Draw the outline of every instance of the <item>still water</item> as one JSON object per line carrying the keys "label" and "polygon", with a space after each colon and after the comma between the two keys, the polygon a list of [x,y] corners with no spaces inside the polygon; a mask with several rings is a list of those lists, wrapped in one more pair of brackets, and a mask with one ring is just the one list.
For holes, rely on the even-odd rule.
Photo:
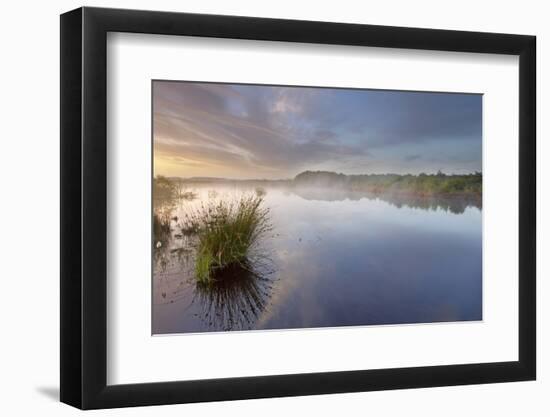
{"label": "still water", "polygon": [[254,271],[235,270],[227,271],[227,278],[210,287],[197,285],[194,275],[194,245],[192,236],[187,236],[178,229],[178,220],[202,204],[223,199],[234,199],[245,193],[253,193],[254,189],[226,186],[190,186],[196,198],[155,203],[155,210],[169,210],[172,219],[170,235],[162,246],[153,248],[153,334],[260,329],[281,329],[482,320],[482,214],[480,202],[456,198],[411,198],[391,196],[380,196],[324,190],[301,190],[279,187],[265,188],[264,204],[269,208],[273,230],[261,241],[261,256],[257,259]]}

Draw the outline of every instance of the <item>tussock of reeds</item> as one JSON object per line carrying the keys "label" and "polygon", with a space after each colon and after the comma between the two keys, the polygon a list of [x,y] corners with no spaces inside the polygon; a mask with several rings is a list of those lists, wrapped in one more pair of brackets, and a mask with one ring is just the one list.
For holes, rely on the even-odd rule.
{"label": "tussock of reeds", "polygon": [[197,240],[197,248],[195,268],[196,279],[202,283],[212,283],[214,273],[219,272],[225,268],[237,265],[247,269],[249,258],[262,237],[272,229],[269,219],[269,209],[263,206],[263,197],[255,195],[244,195],[237,200],[231,201],[222,201],[204,205],[197,211],[187,217],[186,222],[191,225],[196,232]]}

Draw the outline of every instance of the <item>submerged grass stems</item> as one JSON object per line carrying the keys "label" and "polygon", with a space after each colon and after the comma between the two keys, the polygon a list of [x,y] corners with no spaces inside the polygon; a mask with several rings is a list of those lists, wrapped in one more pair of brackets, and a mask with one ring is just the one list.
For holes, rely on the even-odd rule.
{"label": "submerged grass stems", "polygon": [[170,220],[169,213],[165,212],[159,213],[154,213],[153,218],[153,230],[155,247],[159,248],[160,247],[165,244],[169,237],[171,229],[170,224]]}
{"label": "submerged grass stems", "polygon": [[260,240],[271,228],[268,208],[263,207],[263,197],[255,195],[245,195],[234,201],[222,201],[204,205],[196,212],[190,216],[189,223],[197,225],[197,239],[198,237],[195,271],[196,278],[201,283],[210,283],[214,281],[214,274],[228,267],[237,265],[246,269],[252,252]]}

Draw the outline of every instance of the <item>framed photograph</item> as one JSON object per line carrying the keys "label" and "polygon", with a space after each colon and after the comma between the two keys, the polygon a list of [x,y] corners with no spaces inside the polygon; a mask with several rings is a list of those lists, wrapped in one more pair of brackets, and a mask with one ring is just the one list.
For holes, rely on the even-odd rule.
{"label": "framed photograph", "polygon": [[61,15],[61,401],[85,409],[533,380],[536,374],[536,254],[535,37],[531,36],[272,19],[94,8],[84,7]]}

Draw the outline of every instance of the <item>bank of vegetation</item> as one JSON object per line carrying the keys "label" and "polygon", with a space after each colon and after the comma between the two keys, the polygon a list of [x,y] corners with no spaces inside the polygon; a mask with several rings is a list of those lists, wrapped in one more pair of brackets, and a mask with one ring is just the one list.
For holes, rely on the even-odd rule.
{"label": "bank of vegetation", "polygon": [[390,193],[398,193],[419,196],[450,195],[474,195],[481,196],[482,190],[482,172],[477,172],[466,174],[446,174],[440,171],[434,174],[421,173],[417,175],[407,174],[370,174],[348,175],[327,171],[304,171],[293,179],[283,180],[238,180],[218,178],[190,178],[186,179],[159,177],[154,178],[154,194],[155,198],[176,197],[190,199],[196,198],[196,194],[186,189],[195,185],[218,184],[253,187],[260,191],[266,187],[280,187],[327,188],[342,190],[366,192],[375,194]]}
{"label": "bank of vegetation", "polygon": [[418,175],[378,174],[348,175],[325,171],[305,171],[296,176],[293,181],[293,185],[300,187],[334,188],[373,193],[402,193],[422,196],[471,194],[482,195],[482,174],[478,172],[462,175],[448,175],[441,172],[434,174],[426,174],[422,173]]}

